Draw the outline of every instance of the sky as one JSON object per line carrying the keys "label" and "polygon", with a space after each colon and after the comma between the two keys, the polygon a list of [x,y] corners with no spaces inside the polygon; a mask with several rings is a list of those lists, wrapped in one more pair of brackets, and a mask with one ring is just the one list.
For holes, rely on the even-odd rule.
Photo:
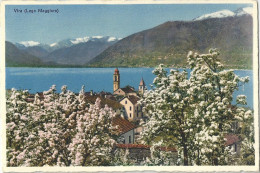
{"label": "sky", "polygon": [[[148,4],[136,4],[132,5],[6,5],[6,40],[14,43],[24,41],[35,41],[46,44],[54,43],[66,39],[78,38],[88,36],[113,36],[119,38],[123,38],[140,31],[152,28],[168,21],[188,21],[204,14],[210,13],[225,9],[233,11],[237,10],[239,8],[251,6],[248,4],[166,4],[162,5]],[[39,13],[37,9],[50,10],[48,9],[58,10],[58,13],[54,12],[50,13]],[[25,10],[37,10],[33,13],[25,13]],[[15,12],[15,8],[23,11],[21,12]]]}

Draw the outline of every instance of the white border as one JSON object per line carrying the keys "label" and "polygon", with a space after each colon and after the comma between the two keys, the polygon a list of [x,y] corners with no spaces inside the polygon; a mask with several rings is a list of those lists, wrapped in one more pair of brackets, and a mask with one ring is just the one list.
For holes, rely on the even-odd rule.
{"label": "white border", "polygon": [[3,57],[5,57],[5,5],[62,5],[69,4],[73,5],[80,4],[84,5],[91,4],[122,4],[120,5],[128,4],[126,5],[133,4],[219,4],[224,3],[222,4],[252,3],[254,12],[253,21],[253,66],[254,88],[253,92],[254,94],[254,114],[255,122],[254,120],[255,136],[255,166],[159,166],[128,166],[106,167],[6,167],[5,162],[6,164],[6,137],[5,124],[6,120],[5,113],[6,115],[5,104],[5,80],[0,82],[0,96],[1,98],[0,105],[2,132],[2,152],[2,164],[4,172],[30,172],[35,171],[54,172],[58,171],[67,172],[78,172],[82,171],[86,172],[107,171],[107,172],[122,171],[187,171],[191,172],[220,171],[224,172],[229,171],[259,171],[259,132],[258,121],[259,116],[258,107],[258,97],[259,85],[258,78],[259,80],[258,71],[258,36],[257,1],[253,0],[199,0],[194,2],[193,0],[185,0],[181,1],[175,0],[170,1],[168,0],[163,1],[161,0],[154,1],[148,0],[139,1],[135,0],[131,0],[119,1],[120,0],[104,1],[91,0],[89,1],[2,1],[1,6],[1,42],[0,77],[1,79],[5,79],[5,62]]}

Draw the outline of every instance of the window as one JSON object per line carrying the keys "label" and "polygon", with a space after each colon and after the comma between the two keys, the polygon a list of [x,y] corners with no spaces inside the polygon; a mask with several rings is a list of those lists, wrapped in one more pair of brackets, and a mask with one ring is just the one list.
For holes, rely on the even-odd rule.
{"label": "window", "polygon": [[132,116],[131,112],[130,114],[130,118]]}
{"label": "window", "polygon": [[234,149],[236,153],[237,151],[237,144],[235,144],[235,148]]}
{"label": "window", "polygon": [[127,104],[127,101],[125,101],[125,104]]}
{"label": "window", "polygon": [[131,136],[129,136],[129,143],[131,143]]}
{"label": "window", "polygon": [[129,108],[130,112],[132,109],[131,105]]}

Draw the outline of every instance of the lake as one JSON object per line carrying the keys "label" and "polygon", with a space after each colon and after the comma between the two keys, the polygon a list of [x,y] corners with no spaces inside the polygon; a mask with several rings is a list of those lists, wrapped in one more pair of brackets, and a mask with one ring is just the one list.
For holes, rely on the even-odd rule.
{"label": "lake", "polygon": [[[59,93],[61,86],[66,85],[68,86],[68,89],[74,92],[79,92],[82,85],[85,85],[85,91],[89,91],[92,90],[96,92],[104,91],[113,92],[113,78],[114,68],[38,68],[10,67],[6,69],[6,89],[16,88],[17,89],[27,89],[31,93],[41,92],[48,90],[54,83]],[[151,73],[155,68],[119,68],[120,74],[120,87],[123,87],[127,85],[131,85],[137,90],[142,76],[149,90],[152,83],[155,76]],[[239,91],[235,91],[234,95],[236,98],[236,95],[243,94],[247,96],[248,107],[253,107],[253,70],[235,70],[236,74],[241,77],[250,76],[250,81],[244,87],[240,87]]]}

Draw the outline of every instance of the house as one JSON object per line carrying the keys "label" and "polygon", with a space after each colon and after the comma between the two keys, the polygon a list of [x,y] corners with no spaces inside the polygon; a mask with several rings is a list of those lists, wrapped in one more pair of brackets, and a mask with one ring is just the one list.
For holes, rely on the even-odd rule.
{"label": "house", "polygon": [[241,146],[241,142],[239,138],[236,134],[227,134],[225,135],[226,143],[225,141],[225,146],[229,146],[229,147],[232,151],[233,152],[237,155],[240,155]]}
{"label": "house", "polygon": [[108,99],[116,101],[116,98],[109,92],[102,91],[96,94],[96,95],[106,99]]}
{"label": "house", "polygon": [[114,95],[125,96],[134,95],[132,96],[137,96],[137,94],[134,89],[134,88],[130,86],[127,86],[123,88],[118,88],[118,89],[114,91]]}
{"label": "house", "polygon": [[118,134],[119,138],[118,139],[118,143],[129,144],[131,144],[135,142],[134,139],[135,141],[134,133],[135,125],[130,122],[127,120],[119,116],[115,116],[117,117],[113,118],[112,123],[113,126],[118,126]]}
{"label": "house", "polygon": [[139,120],[144,118],[144,115],[142,109],[142,105],[138,105],[137,103],[140,99],[136,96],[129,95],[129,96],[123,98],[120,102],[124,107],[126,114],[126,119],[128,119],[130,121],[134,121]]}
{"label": "house", "polygon": [[236,164],[240,161],[241,157],[241,141],[237,135],[235,134],[227,134],[224,136],[226,141],[225,144],[226,147],[229,147],[230,151],[231,149],[232,155],[232,156],[228,158],[226,158],[226,162],[227,161],[233,164]]}

